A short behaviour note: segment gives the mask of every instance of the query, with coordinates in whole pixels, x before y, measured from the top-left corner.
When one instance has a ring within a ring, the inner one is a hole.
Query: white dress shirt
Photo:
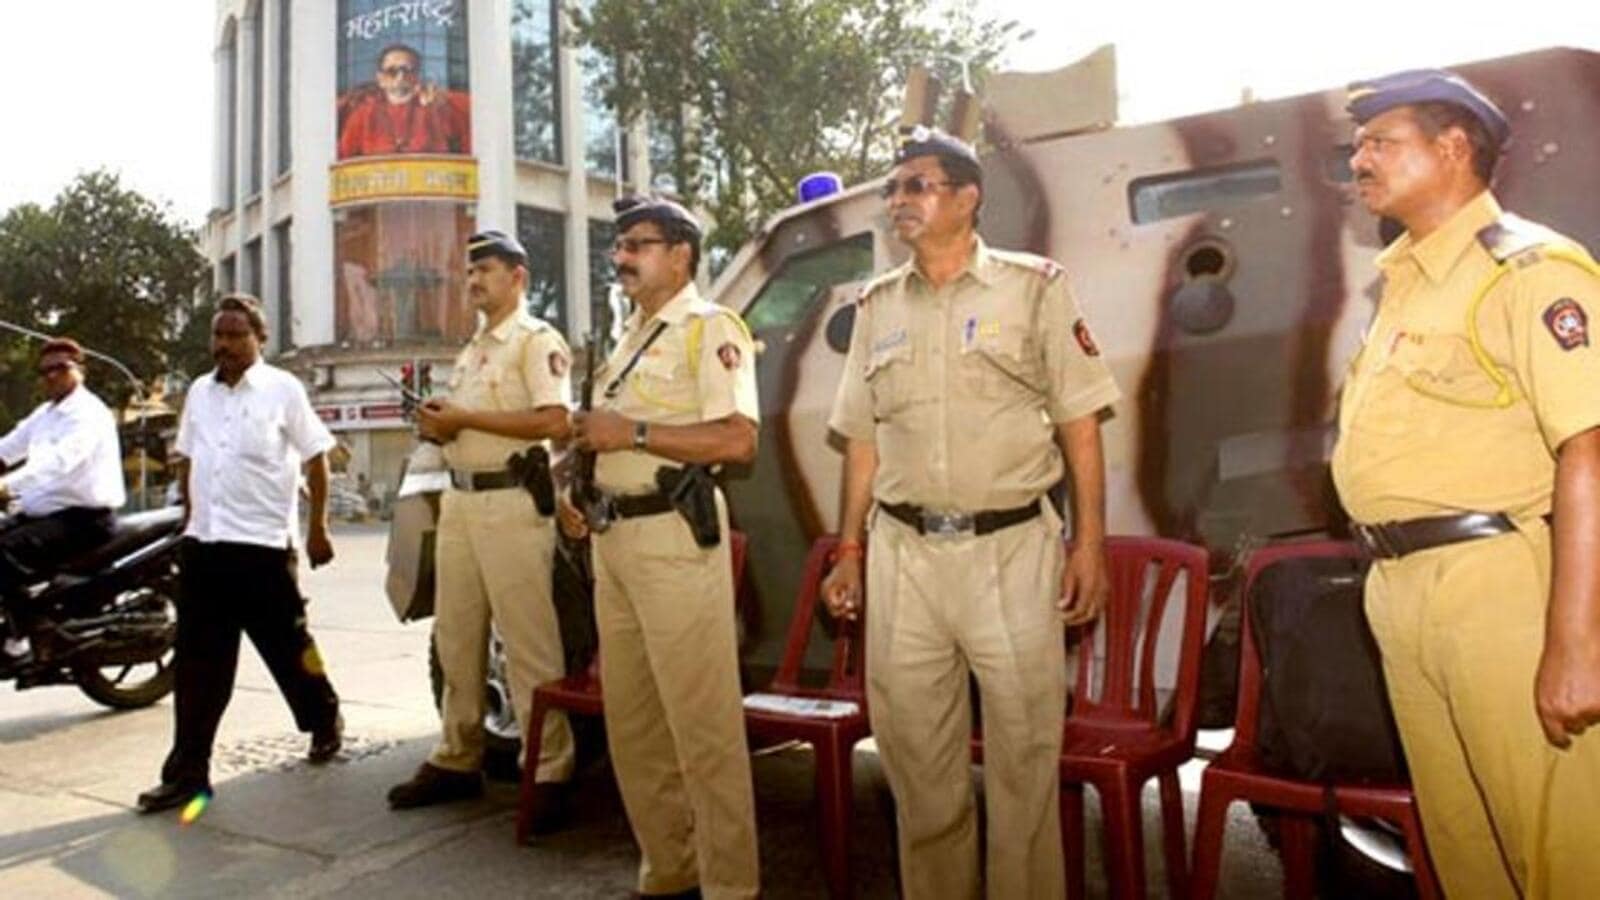
[[[43,403],[4,437],[0,437],[0,456],[9,466],[26,457],[26,464],[3,479],[27,516],[43,516],[71,507],[118,509],[126,500],[117,427],[113,414],[98,397],[81,384],[59,401]]]
[[[311,407],[303,385],[291,374],[259,360],[244,372],[234,388],[220,381],[214,371],[194,381],[187,394],[175,449],[189,460],[188,491],[189,513],[186,535],[204,542],[236,542],[279,548],[290,547],[298,519],[298,485],[302,462],[332,448],[336,442]]]

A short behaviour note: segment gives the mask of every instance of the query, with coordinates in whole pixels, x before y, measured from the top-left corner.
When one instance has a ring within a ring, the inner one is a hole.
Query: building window
[[[236,289],[236,265],[235,256],[231,254],[222,260],[219,269],[217,287],[222,294],[233,293]]]
[[[218,92],[222,138],[220,143],[222,176],[218,184],[223,196],[218,198],[218,209],[233,210],[237,184],[237,104],[236,99],[237,77],[237,22],[231,19],[225,25],[223,41],[218,50],[217,59],[219,73]]]
[[[625,316],[625,309],[620,309],[611,303],[610,289],[615,277],[611,257],[611,248],[616,236],[615,224],[611,221],[590,219],[588,223],[588,268],[591,324],[602,334],[615,337]],[[627,301],[618,296],[618,303],[625,307]]]
[[[258,237],[246,243],[244,247],[243,288],[244,292],[258,299],[262,299],[262,284],[263,280],[262,263],[262,240]]]
[[[336,121],[338,130],[338,158],[420,153],[471,154],[467,3],[456,0],[436,0],[426,3],[393,3],[388,0],[339,0]]]
[[[276,57],[276,161],[276,172],[280,175],[289,171],[292,164],[292,123],[290,106],[292,61],[291,50],[292,30],[292,0],[278,0]]]
[[[434,202],[387,202],[339,209],[335,213],[335,331],[339,341],[368,345],[423,339],[465,340],[475,331],[474,313],[465,300],[465,255],[462,249],[475,228],[465,205]]]
[[[513,0],[511,24],[514,147],[517,158],[561,164],[561,126],[558,102],[560,94],[557,62],[559,5],[551,0]]]
[[[565,217],[559,212],[519,205],[517,209],[517,236],[529,254],[528,307],[530,313],[549,322],[570,339],[569,329],[565,312],[566,281],[565,276]]]
[[[247,119],[244,124],[244,131],[247,136],[249,150],[245,181],[245,194],[248,198],[261,192],[263,164],[263,137],[262,133],[264,80],[265,71],[263,21],[260,2],[251,7],[245,20],[250,44],[250,67],[247,88]]]
[[[592,46],[586,45],[579,50],[579,64],[582,75],[582,100],[584,123],[586,168],[589,172],[616,179],[622,172],[619,156],[619,141],[618,124],[615,111],[606,104],[601,94],[601,78],[607,74],[611,62]],[[593,4],[593,0],[580,0],[579,5],[586,13]]]
[[[277,320],[276,327],[280,351],[293,348],[292,279],[292,248],[291,221],[284,221],[273,228],[273,237],[276,260]]]

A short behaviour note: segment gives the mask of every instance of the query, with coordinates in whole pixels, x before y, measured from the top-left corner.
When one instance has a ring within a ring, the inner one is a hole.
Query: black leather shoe
[[[212,790],[209,784],[202,783],[198,784],[182,782],[172,783],[164,782],[159,785],[140,794],[137,799],[137,805],[141,813],[153,813],[182,806],[190,802],[196,795],[203,794],[210,795]]]
[[[393,787],[388,794],[388,801],[392,809],[407,809],[480,797],[484,789],[480,772],[461,772],[444,769],[425,762],[419,768],[411,780]]]
[[[630,894],[630,898],[637,898],[637,900],[702,900],[702,894],[698,886],[683,891],[670,893],[649,893],[635,892]]]
[[[568,791],[569,785],[565,782],[538,782],[533,786],[532,797],[533,814],[529,829],[530,833],[537,835],[545,835],[557,832],[567,827],[569,820]]]
[[[338,714],[329,726],[312,732],[310,745],[306,757],[308,762],[315,765],[321,765],[333,759],[342,747],[342,735],[344,727],[342,715]]]

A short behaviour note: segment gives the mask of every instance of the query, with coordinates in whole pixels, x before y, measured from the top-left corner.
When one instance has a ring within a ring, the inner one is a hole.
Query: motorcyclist
[[[83,350],[72,338],[54,338],[43,344],[36,367],[46,400],[0,440],[0,459],[9,471],[0,480],[0,510],[16,502],[19,513],[0,522],[0,602],[4,603],[7,625],[0,668],[10,672],[33,661],[27,586],[67,559],[109,539],[114,527],[114,512],[126,499],[115,418],[106,405],[84,385]],[[49,653],[45,642],[41,642],[40,654]]]

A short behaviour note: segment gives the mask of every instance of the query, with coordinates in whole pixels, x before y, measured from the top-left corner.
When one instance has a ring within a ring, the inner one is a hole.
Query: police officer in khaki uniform
[[[503,641],[514,711],[526,734],[533,688],[564,675],[564,654],[551,590],[555,531],[550,513],[541,514],[522,477],[521,464],[567,434],[570,353],[558,331],[530,315],[523,306],[528,260],[516,239],[491,229],[468,239],[468,298],[484,316],[480,329],[455,360],[448,399],[430,399],[417,412],[420,435],[442,443],[452,487],[443,494],[437,532],[435,641],[444,678],[441,740],[413,778],[388,793],[392,808],[410,808],[480,795],[487,650],[491,617]],[[544,719],[536,792],[535,833],[558,828],[564,813],[564,788],[574,765],[574,744],[565,716],[554,712]]]
[[[563,527],[574,535],[590,529],[608,746],[629,819],[643,854],[637,887],[644,896],[754,897],[760,889],[753,796],[741,701],[726,507],[719,491],[703,495],[720,537],[713,547],[697,543],[687,519],[672,507],[658,480],[664,466],[673,474],[686,465],[750,461],[756,452],[758,413],[751,337],[739,315],[700,298],[692,280],[700,255],[700,226],[683,207],[666,200],[627,198],[618,201],[613,259],[621,286],[635,304],[618,346],[594,376],[594,411],[574,415],[573,438],[579,451],[597,452],[594,477],[600,497],[587,524],[572,504],[563,501]]]
[[[1065,891],[1059,832],[1058,769],[1067,691],[1063,623],[1082,624],[1097,615],[1109,591],[1104,561],[1104,472],[1098,417],[1119,395],[1058,265],[1044,258],[988,248],[974,231],[982,193],[981,172],[974,150],[954,138],[921,129],[903,147],[883,192],[897,236],[912,247],[913,259],[869,283],[858,302],[852,342],[829,426],[846,439],[845,490],[839,559],[823,589],[835,615],[854,616],[861,598],[862,536],[873,506],[867,585],[867,674],[870,717],[897,808],[902,884],[909,898],[970,898],[980,895],[975,806],[968,774],[972,725],[967,676],[975,674],[981,695],[988,816],[987,896],[995,898],[1059,898]],[[1073,553],[1064,556],[1061,519],[1045,495],[1069,467],[1073,486]]]
[[[1358,126],[1351,163],[1360,197],[1369,210],[1402,223],[1407,231],[1377,257],[1386,282],[1375,318],[1344,386],[1333,474],[1358,539],[1376,559],[1366,585],[1366,611],[1382,652],[1388,688],[1412,773],[1428,845],[1446,893],[1452,898],[1589,897],[1600,882],[1600,736],[1582,733],[1600,717],[1600,355],[1589,329],[1600,308],[1600,276],[1582,247],[1558,233],[1502,212],[1488,187],[1509,123],[1489,99],[1451,72],[1411,71],[1352,86],[1348,108]]]

